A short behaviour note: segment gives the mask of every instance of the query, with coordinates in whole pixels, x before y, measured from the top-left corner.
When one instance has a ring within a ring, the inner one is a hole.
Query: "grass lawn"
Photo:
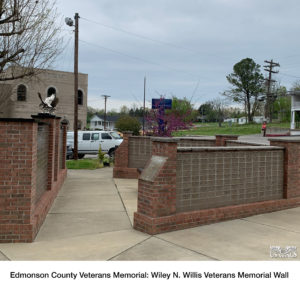
[[[100,164],[98,159],[80,159],[78,160],[68,160],[66,161],[66,165],[68,169],[89,169],[93,170],[98,168],[102,168],[103,166],[103,164]]]
[[[222,127],[219,127],[218,123],[198,123],[189,130],[179,131],[173,133],[173,136],[199,135],[213,136],[217,134],[222,134],[245,135],[258,134],[262,132],[261,131],[262,124],[246,124],[242,125],[234,124],[230,127],[227,123],[222,123]],[[267,124],[267,127],[274,127],[289,128],[291,123],[273,123],[271,124]]]

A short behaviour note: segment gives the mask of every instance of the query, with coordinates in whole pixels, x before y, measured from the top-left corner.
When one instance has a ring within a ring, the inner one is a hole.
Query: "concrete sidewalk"
[[[133,214],[136,210],[137,196],[137,180],[118,179],[112,180],[112,168],[94,170],[69,170],[67,179],[43,225],[34,243],[26,244],[0,244],[0,260],[276,260],[269,257],[270,251],[270,246],[297,246],[300,250],[300,208],[293,209],[209,225],[152,236],[136,231],[132,228]],[[288,260],[299,260],[299,257]]]

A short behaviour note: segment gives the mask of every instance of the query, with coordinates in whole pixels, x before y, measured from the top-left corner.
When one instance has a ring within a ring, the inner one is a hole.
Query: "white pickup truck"
[[[97,130],[93,131],[78,131],[78,158],[83,158],[85,154],[98,154],[99,149],[100,145],[102,152],[109,154],[112,158],[117,147],[121,144],[123,140],[121,136],[117,132],[113,131],[102,131]],[[74,131],[67,132],[67,143],[68,151],[74,148],[74,133]],[[71,154],[67,157],[71,158]]]

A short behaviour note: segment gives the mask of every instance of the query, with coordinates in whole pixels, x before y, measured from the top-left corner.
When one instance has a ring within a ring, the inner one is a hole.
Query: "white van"
[[[78,158],[83,158],[85,154],[98,154],[99,149],[100,145],[102,152],[109,154],[111,156],[113,156],[116,149],[123,141],[122,137],[115,131],[100,131],[96,130],[94,131],[78,131]],[[71,131],[67,133],[67,146],[74,148],[74,133],[75,132]]]

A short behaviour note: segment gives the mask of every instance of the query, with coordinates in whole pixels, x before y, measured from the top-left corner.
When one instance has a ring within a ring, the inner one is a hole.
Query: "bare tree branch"
[[[0,0],[0,85],[6,81],[23,78],[34,75],[39,69],[49,69],[56,58],[62,50],[61,23],[55,5],[55,0]],[[8,98],[7,94],[3,95],[0,90],[0,108],[4,105]]]

